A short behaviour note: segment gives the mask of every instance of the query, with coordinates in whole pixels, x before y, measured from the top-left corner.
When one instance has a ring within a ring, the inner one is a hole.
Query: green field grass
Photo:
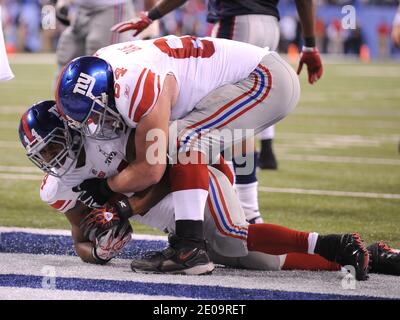
[[[400,156],[398,150],[400,135],[400,64],[391,63],[358,64],[354,63],[326,63],[324,77],[314,86],[307,84],[305,74],[301,75],[302,95],[300,103],[294,112],[277,125],[274,147],[279,163],[279,171],[260,171],[258,175],[260,186],[275,188],[291,188],[314,190],[371,193],[378,194],[378,198],[300,194],[281,192],[259,192],[261,210],[266,221],[304,230],[313,230],[321,233],[359,231],[368,242],[384,239],[394,246],[400,247],[400,199],[384,199],[380,194],[400,195]],[[26,158],[17,136],[18,120],[25,107],[35,101],[52,97],[51,86],[55,69],[52,58],[37,65],[27,59],[11,64],[16,77],[13,81],[0,84],[0,226],[51,228],[69,228],[66,219],[39,200],[40,174]],[[135,224],[135,231],[139,233],[158,233],[158,231]],[[28,180],[24,175],[37,176],[38,180]]]

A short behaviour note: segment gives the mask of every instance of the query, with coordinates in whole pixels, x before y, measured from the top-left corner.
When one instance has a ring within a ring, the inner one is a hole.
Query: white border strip
[[[379,193],[357,192],[334,191],[320,190],[305,189],[295,188],[279,188],[265,187],[261,186],[257,189],[262,192],[279,193],[305,194],[314,195],[324,195],[331,196],[350,197],[367,198],[388,199],[400,199],[400,194],[385,194]]]
[[[20,174],[14,173],[10,174],[4,173],[0,173],[0,181],[1,179],[6,180],[21,180],[19,181],[26,180],[33,180],[38,181],[42,180],[43,176],[44,175],[38,175]]]
[[[43,229],[31,228],[11,227],[0,227],[0,233],[8,233],[19,232],[35,234],[44,235],[54,235],[67,236],[71,236],[71,232],[69,230],[55,229]],[[167,241],[167,236],[152,235],[144,234],[134,234],[133,237],[134,240],[148,240]]]
[[[349,157],[341,156],[336,156],[306,155],[296,155],[283,154],[279,158],[283,160],[297,161],[316,162],[339,163],[350,163],[361,164],[384,165],[396,165],[400,166],[400,160],[396,159],[378,158]]]

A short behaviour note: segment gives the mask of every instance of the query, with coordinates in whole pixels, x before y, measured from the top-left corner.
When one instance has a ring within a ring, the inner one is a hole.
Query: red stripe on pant
[[[249,251],[258,251],[273,255],[279,255],[293,252],[304,253],[308,253],[308,240],[309,232],[301,232],[277,225],[271,224],[251,224],[248,228],[248,235],[247,244]]]
[[[184,164],[178,163],[171,166],[170,172],[170,176],[171,186],[172,192],[195,189],[202,189],[208,191],[209,189],[209,180],[207,164],[201,163],[192,163]],[[195,157],[197,153],[200,157],[200,152],[191,152],[191,155]]]

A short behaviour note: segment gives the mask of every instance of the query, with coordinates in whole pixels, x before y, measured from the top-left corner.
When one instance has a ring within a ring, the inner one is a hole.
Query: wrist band
[[[153,7],[153,8],[149,10],[147,15],[149,19],[153,20],[153,21],[158,19],[162,17],[163,16],[160,12],[157,6]]]
[[[124,198],[124,199],[117,201],[115,205],[116,208],[119,216],[121,219],[122,220],[128,220],[134,213],[129,203],[128,198]]]
[[[307,47],[314,47],[316,46],[315,37],[305,37],[304,40],[304,46]]]
[[[302,49],[303,52],[315,52],[319,50],[315,47],[309,47],[303,46]]]

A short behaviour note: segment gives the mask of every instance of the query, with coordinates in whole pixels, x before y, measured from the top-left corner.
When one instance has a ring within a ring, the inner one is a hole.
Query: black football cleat
[[[336,256],[336,262],[343,266],[347,265],[351,265],[355,268],[356,274],[356,279],[362,281],[367,280],[368,278],[369,254],[358,233],[353,233],[351,234],[345,234],[341,236],[340,246]]]
[[[364,245],[359,234],[355,233],[350,234],[319,236],[316,246],[315,252],[330,261],[335,262],[343,266],[350,265],[355,268],[356,276],[357,280],[363,281],[368,279],[368,275],[369,256],[368,251]]]
[[[174,274],[193,275],[198,275],[211,274],[214,269],[214,265],[208,255],[204,244],[194,247],[193,245],[187,246],[180,244],[178,238],[175,236],[169,237],[170,244],[168,247],[160,251],[156,251],[150,252],[141,259],[136,259],[131,262],[131,269],[135,272],[148,272]]]
[[[268,139],[264,140],[261,140],[261,148],[258,160],[258,167],[261,169],[273,170],[277,170],[278,166],[277,161],[272,148],[272,139]]]
[[[400,251],[392,248],[382,241],[370,245],[367,249],[368,249],[370,259],[369,268],[369,273],[375,273],[391,275],[400,275]]]

